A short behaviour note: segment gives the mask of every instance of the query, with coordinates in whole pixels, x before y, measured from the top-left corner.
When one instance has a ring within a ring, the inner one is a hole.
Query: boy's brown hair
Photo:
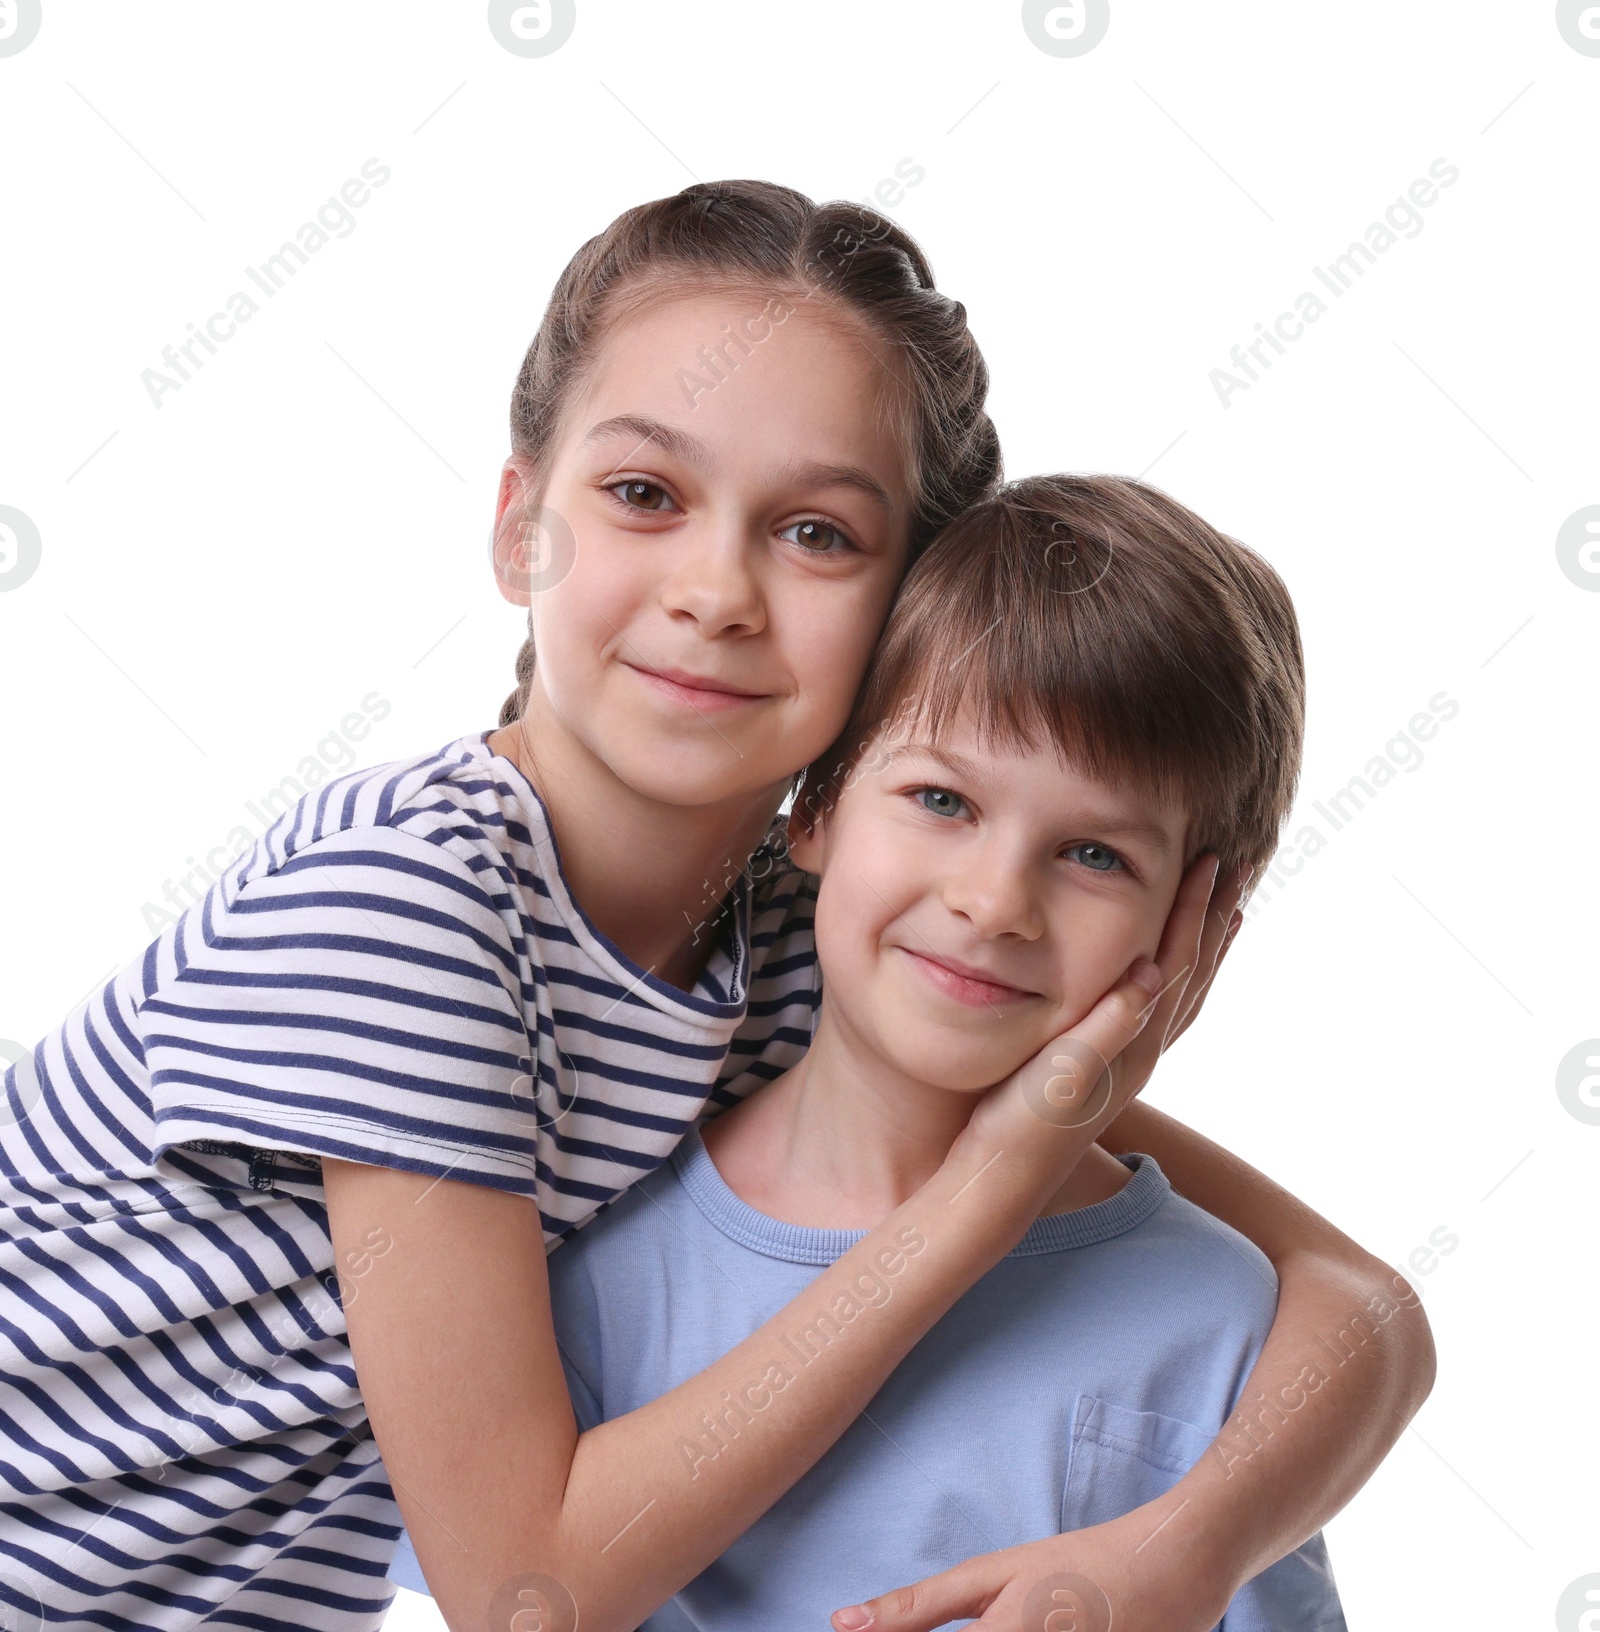
[[[1281,579],[1263,559],[1154,487],[1117,477],[1057,475],[1015,481],[968,509],[923,553],[905,581],[849,724],[833,750],[807,771],[800,799],[813,811],[825,812],[873,743],[905,741],[913,728],[936,737],[967,704],[982,738],[996,746],[1055,747],[1087,774],[1112,784],[1127,783],[1179,804],[1189,814],[1189,856],[1215,850],[1224,868],[1268,859],[1291,804],[1300,763],[1304,710],[1303,654],[1293,606]]]

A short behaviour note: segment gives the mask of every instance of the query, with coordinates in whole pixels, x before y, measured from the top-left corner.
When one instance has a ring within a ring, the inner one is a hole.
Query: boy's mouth
[[[657,693],[684,704],[702,713],[724,711],[755,701],[764,700],[768,694],[750,690],[710,676],[699,675],[676,669],[657,669],[642,664],[624,662],[624,666],[633,670]]]
[[[951,958],[914,950],[903,945],[898,948],[910,959],[913,968],[942,994],[966,1006],[995,1008],[1038,997],[1042,994],[996,980],[991,974]]]

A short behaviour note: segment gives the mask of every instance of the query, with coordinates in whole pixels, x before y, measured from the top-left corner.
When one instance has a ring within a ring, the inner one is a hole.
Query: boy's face
[[[1184,812],[1131,789],[1110,787],[1061,762],[1051,745],[1029,750],[983,748],[968,720],[960,719],[936,746],[914,729],[907,742],[858,776],[823,822],[809,832],[791,823],[792,850],[799,865],[821,876],[815,935],[826,997],[824,1013],[846,1040],[920,1083],[957,1091],[980,1091],[1008,1075],[1056,1036],[1077,1023],[1138,956],[1154,956],[1184,870],[1188,823]]]

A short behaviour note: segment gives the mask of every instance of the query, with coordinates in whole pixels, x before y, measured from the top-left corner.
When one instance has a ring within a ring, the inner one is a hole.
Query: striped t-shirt
[[[817,1000],[810,890],[803,876],[765,848],[733,884],[706,971],[688,994],[631,964],[567,894],[543,804],[513,764],[489,751],[484,730],[422,757],[356,772],[305,795],[184,914],[5,1075],[0,1118],[0,1624],[173,1631],[199,1626],[355,1632],[380,1625],[394,1590],[385,1577],[402,1522],[371,1434],[351,1358],[319,1170],[323,1154],[490,1185],[537,1199],[549,1247],[660,1164],[699,1117],[789,1067],[806,1047]],[[342,1297],[360,1295],[353,1266]]]

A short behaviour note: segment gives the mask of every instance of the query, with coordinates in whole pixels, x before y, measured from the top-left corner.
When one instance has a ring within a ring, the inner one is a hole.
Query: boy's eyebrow
[[[1163,856],[1173,848],[1171,838],[1159,825],[1138,818],[1091,811],[1081,818],[1097,830],[1108,834],[1142,839]],[[982,781],[982,769],[970,758],[931,742],[909,742],[893,749],[883,760],[885,770],[905,754],[919,754],[937,761],[959,779],[974,782]]]
[[[696,436],[648,416],[625,414],[606,419],[592,427],[582,440],[584,446],[616,437],[634,438],[634,451],[649,443],[703,472],[713,464],[709,445]],[[862,492],[887,513],[893,514],[894,503],[885,486],[861,466],[813,462],[790,464],[776,474],[779,481],[805,487],[850,487]]]
[[[969,758],[932,742],[910,741],[896,747],[883,759],[885,769],[904,755],[919,754],[937,761],[957,777],[971,781],[981,780],[981,768]]]

